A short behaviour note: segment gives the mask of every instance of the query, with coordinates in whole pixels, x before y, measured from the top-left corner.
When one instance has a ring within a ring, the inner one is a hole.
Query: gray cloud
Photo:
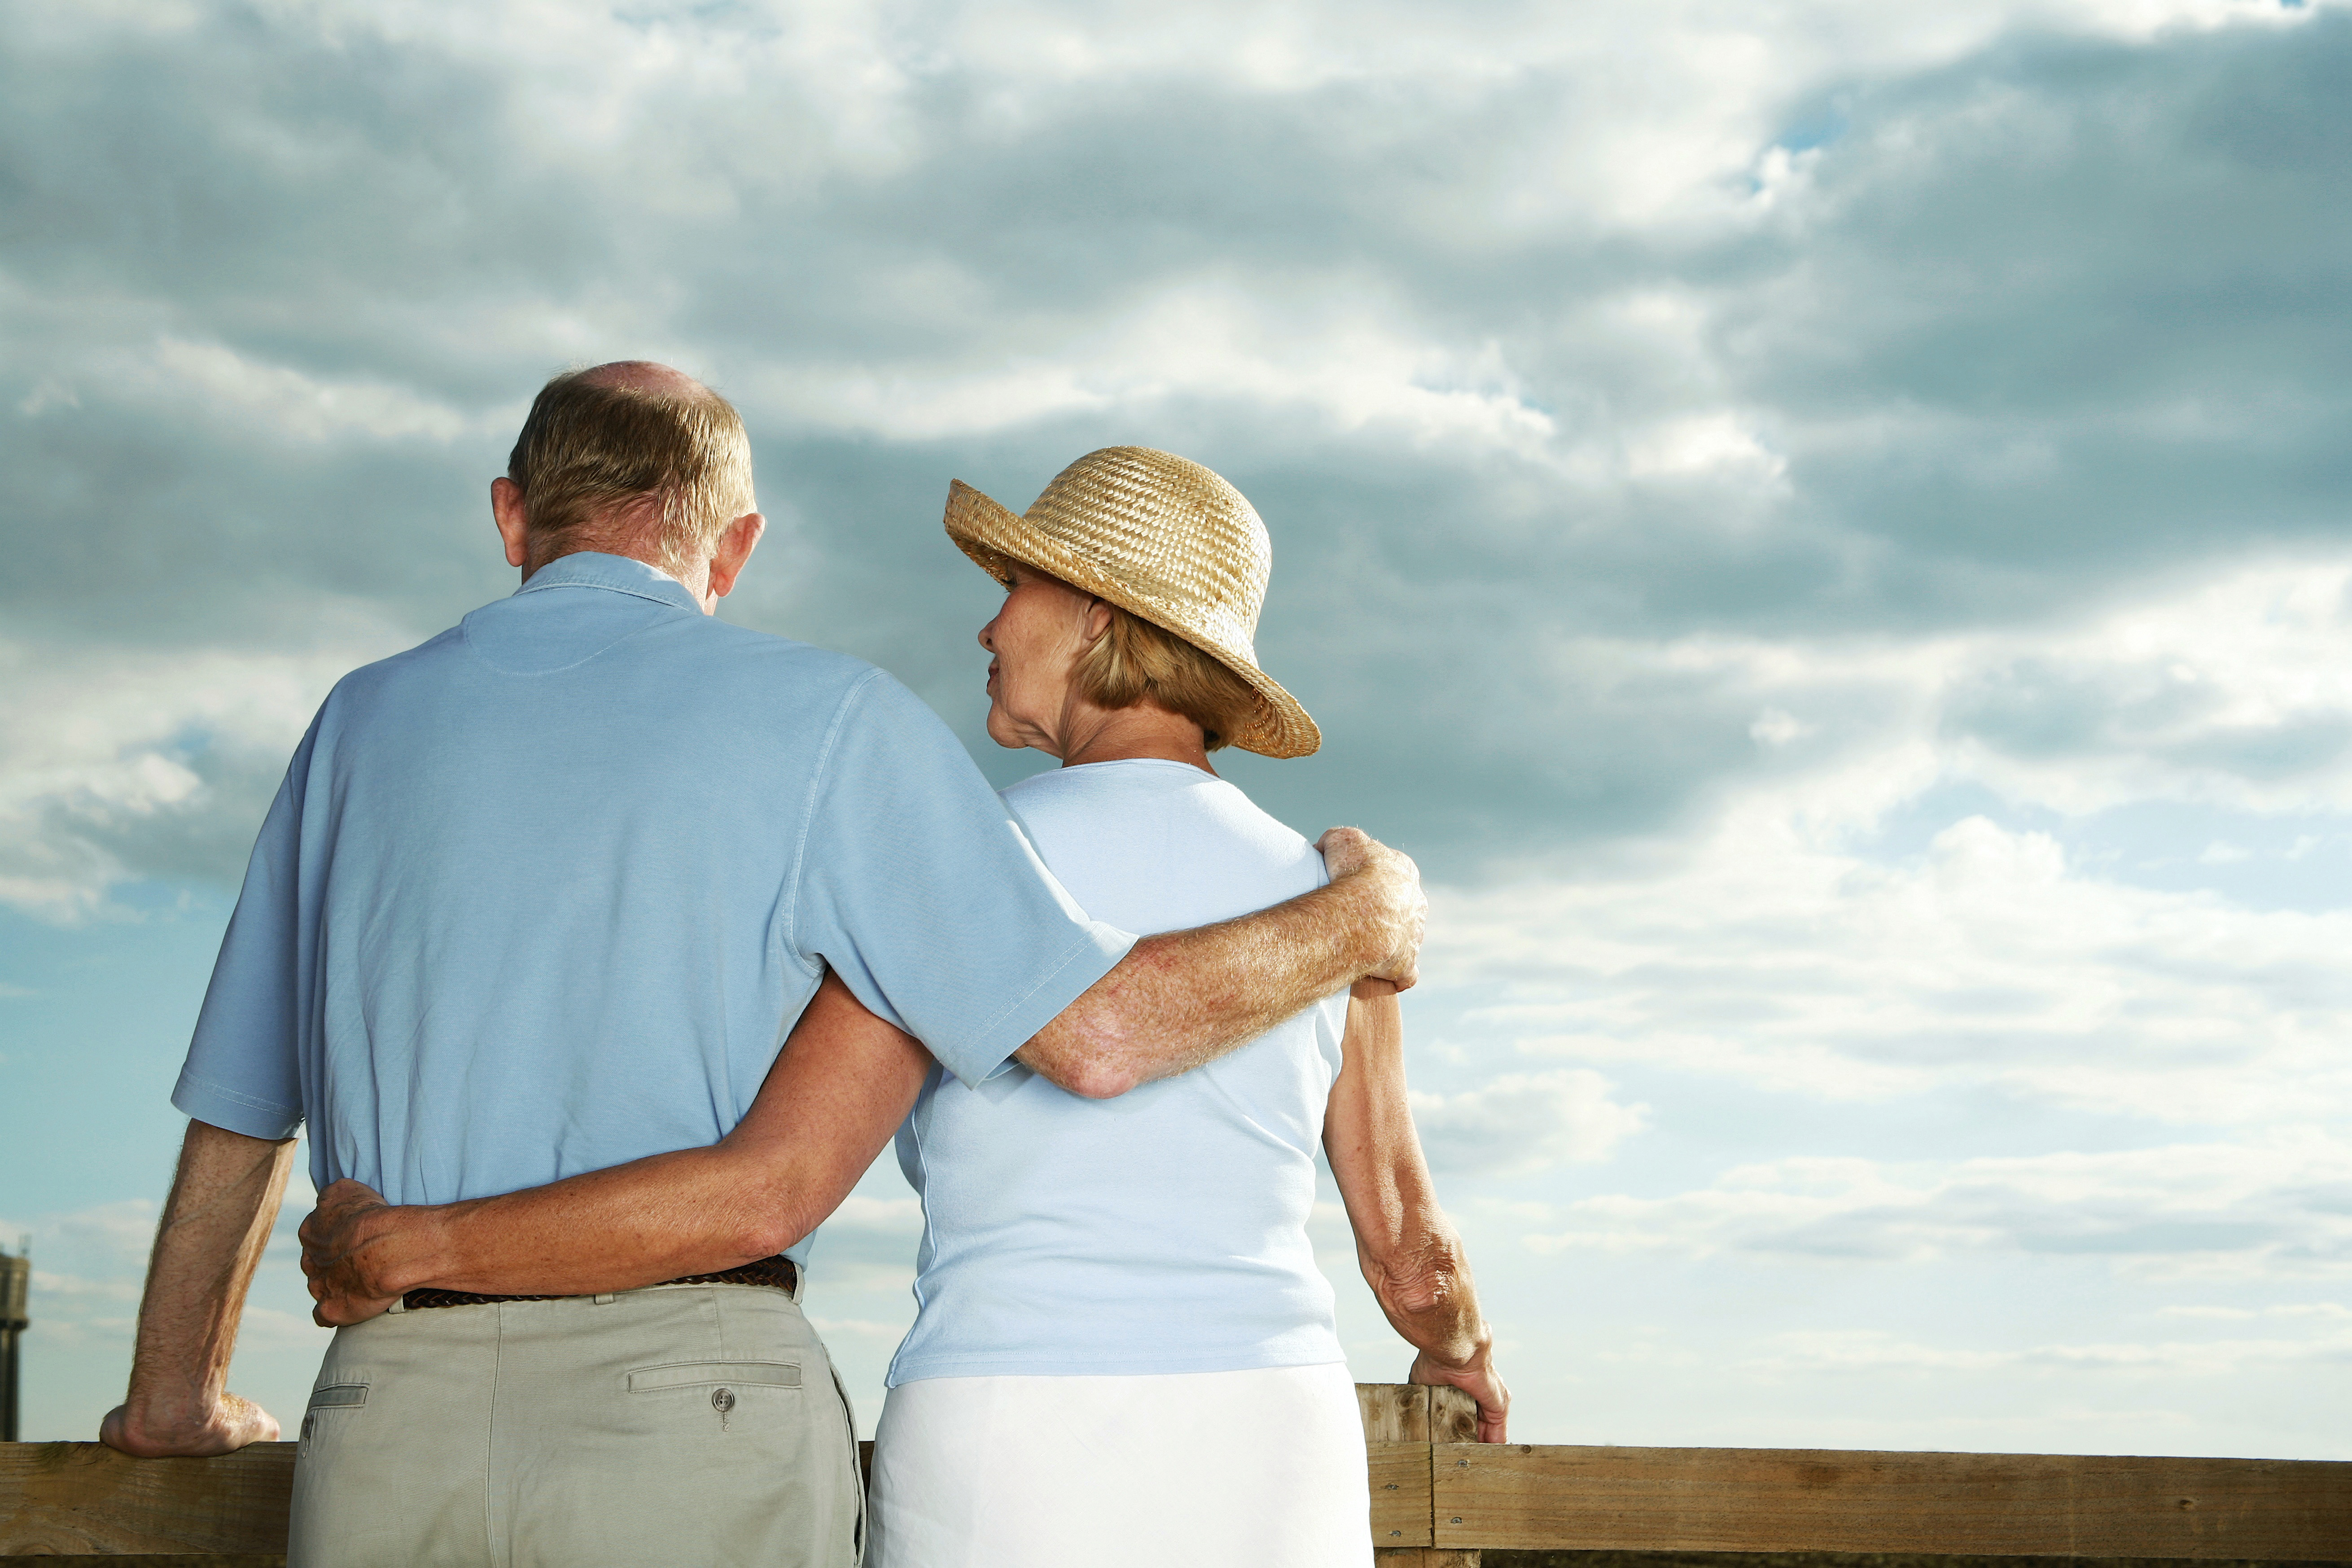
[[[756,429],[765,500],[782,524],[733,614],[871,657],[903,674],[977,740],[975,626],[989,595],[936,531],[951,474],[1020,505],[1069,457],[1111,440],[1174,447],[1234,477],[1276,528],[1280,559],[1263,651],[1326,724],[1322,758],[1235,774],[1302,828],[1360,819],[1456,879],[1543,850],[1667,831],[1798,754],[1757,743],[1758,684],[1581,644],[1838,627],[1885,638],[2058,617],[2268,542],[2346,533],[2343,185],[2352,17],[2114,40],[2010,35],[1945,58],[1791,80],[1745,100],[1750,158],[1643,210],[1579,195],[1597,175],[1547,162],[1607,138],[1624,83],[1552,57],[1483,75],[1338,73],[1273,85],[1188,56],[1157,69],[1026,79],[919,41],[950,20],[927,12],[858,79],[778,45],[772,24],[673,16],[516,58],[481,30],[204,4],[179,24],[16,5],[0,36],[0,461],[16,479],[0,505],[11,633],[40,646],[306,650],[391,628],[420,637],[506,585],[480,512],[521,399],[549,369],[630,352],[672,356],[738,395]],[[1968,696],[1954,723],[2026,752],[2134,743],[2114,692],[2027,671]],[[2213,767],[2293,773],[2333,759],[2347,731],[2324,715],[2196,739]],[[146,875],[223,868],[229,828],[165,813],[108,847]],[[1834,748],[1875,721],[1869,695],[1849,685],[1801,746]],[[219,812],[257,817],[267,791],[243,763],[212,764]],[[1543,17],[1506,8],[1480,25],[1537,38]],[[656,42],[743,70],[665,68]],[[609,51],[632,36],[653,52],[634,70]]]

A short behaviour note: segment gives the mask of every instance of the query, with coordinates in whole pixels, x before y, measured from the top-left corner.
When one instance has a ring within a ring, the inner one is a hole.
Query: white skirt
[[[1353,1384],[1344,1363],[1308,1367],[1129,1376],[998,1376],[923,1379],[890,1390],[878,1423],[870,1491],[867,1568],[1194,1568],[1202,1563],[1253,1563],[1291,1568],[1368,1568],[1371,1559],[1366,1451]]]

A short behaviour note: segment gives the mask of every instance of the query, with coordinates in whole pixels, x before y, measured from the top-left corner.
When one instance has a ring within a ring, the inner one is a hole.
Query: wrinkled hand
[[[224,1391],[209,1407],[166,1412],[125,1405],[113,1408],[102,1420],[100,1438],[104,1445],[141,1458],[209,1457],[230,1453],[252,1443],[277,1441],[281,1432],[278,1421],[261,1407],[237,1394]]]
[[[320,1194],[318,1205],[298,1229],[304,1248],[301,1262],[314,1302],[313,1321],[322,1327],[356,1324],[386,1311],[403,1291],[389,1286],[381,1273],[400,1214],[377,1193],[359,1181],[339,1180]]]
[[[1470,1394],[1478,1403],[1477,1440],[1482,1443],[1506,1443],[1509,1393],[1492,1363],[1491,1343],[1483,1343],[1466,1364],[1455,1368],[1435,1361],[1425,1352],[1416,1358],[1407,1378],[1412,1384],[1455,1386]]]
[[[1351,827],[1333,827],[1317,841],[1333,883],[1358,879],[1369,895],[1365,917],[1376,925],[1376,945],[1385,955],[1367,977],[1389,981],[1403,991],[1417,982],[1417,959],[1425,927],[1428,903],[1421,887],[1418,868],[1412,859]]]

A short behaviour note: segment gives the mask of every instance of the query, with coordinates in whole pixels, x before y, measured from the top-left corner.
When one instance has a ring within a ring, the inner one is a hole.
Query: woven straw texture
[[[1256,717],[1231,743],[1275,758],[1306,756],[1319,747],[1319,730],[1297,701],[1258,667],[1253,642],[1271,566],[1270,539],[1260,519],[1239,491],[1213,470],[1179,456],[1141,447],[1108,447],[1088,454],[1061,471],[1024,515],[1018,516],[961,480],[952,481],[944,521],[950,536],[981,568],[1002,583],[1016,560],[1138,615],[1210,653],[1249,682],[1261,699]]]

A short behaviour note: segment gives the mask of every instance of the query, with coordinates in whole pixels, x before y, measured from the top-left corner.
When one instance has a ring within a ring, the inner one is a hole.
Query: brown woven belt
[[[661,1283],[667,1285],[736,1284],[770,1287],[792,1292],[797,1286],[797,1268],[790,1258],[779,1255],[719,1272],[684,1277]],[[420,1288],[403,1296],[404,1309],[410,1310],[478,1304],[572,1299],[562,1295],[498,1295]]]

